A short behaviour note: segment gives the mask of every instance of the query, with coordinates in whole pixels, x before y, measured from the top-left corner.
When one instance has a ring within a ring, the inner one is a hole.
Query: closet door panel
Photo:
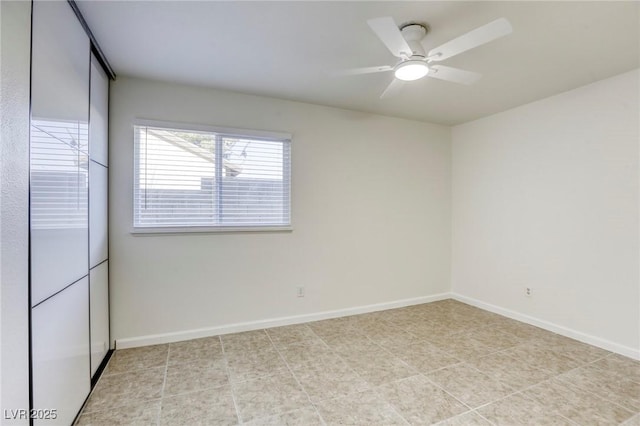
[[[108,294],[108,262],[104,262],[90,271],[90,320],[91,342],[91,375],[93,376],[107,353],[109,349],[109,317]]]
[[[84,153],[88,153],[89,76],[90,42],[85,32],[68,3],[63,1],[33,1],[32,51],[32,117],[41,120],[52,120],[76,126],[77,134],[67,134],[66,128],[60,136],[65,135],[67,141]]]
[[[32,306],[88,274],[88,135],[90,47],[88,38],[68,3],[36,1],[33,5],[32,60],[31,179],[31,188]]]
[[[32,309],[33,400],[35,410],[57,409],[57,418],[53,420],[36,420],[34,424],[46,424],[69,425],[77,414],[90,390],[89,339],[88,278],[84,278]]]
[[[91,159],[103,165],[108,166],[108,121],[109,79],[96,58],[92,54],[91,69],[91,98],[90,121],[90,133],[91,137],[89,151]]]
[[[90,267],[92,268],[107,259],[108,253],[108,237],[107,233],[108,209],[107,201],[108,181],[108,169],[100,164],[90,161],[89,170],[90,191],[89,192],[90,201],[89,217],[90,231],[89,235],[90,241]]]

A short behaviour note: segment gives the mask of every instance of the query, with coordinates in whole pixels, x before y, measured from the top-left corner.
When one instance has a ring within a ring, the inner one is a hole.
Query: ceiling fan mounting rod
[[[421,41],[426,35],[428,31],[428,28],[425,24],[412,22],[413,23],[407,23],[400,26],[400,30],[403,37],[406,41],[412,51],[410,56],[419,56],[426,57],[425,52],[422,46]]]
[[[419,26],[423,28],[424,29],[424,33],[423,37],[428,33],[430,28],[429,27],[427,23],[416,21],[409,21],[400,25],[399,28],[401,32],[406,28],[412,26]]]

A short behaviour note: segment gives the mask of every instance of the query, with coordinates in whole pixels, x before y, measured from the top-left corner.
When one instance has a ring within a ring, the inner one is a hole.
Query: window
[[[288,135],[236,130],[219,130],[194,126],[164,126],[139,124],[134,126],[135,143],[134,231],[198,231],[236,229],[287,229],[290,225],[290,139]]]

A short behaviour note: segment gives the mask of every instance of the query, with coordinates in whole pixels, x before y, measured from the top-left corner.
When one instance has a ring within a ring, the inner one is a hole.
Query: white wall
[[[112,84],[110,138],[111,147],[110,226],[112,335],[116,340],[326,311],[426,296],[448,292],[450,280],[450,131],[448,127],[267,98],[130,78],[120,78]],[[277,233],[131,236],[132,219],[133,119],[142,118],[292,133],[292,204],[293,232]],[[298,285],[306,286],[306,297],[297,299],[295,292]]]
[[[0,171],[1,202],[0,207],[0,325],[0,414],[5,418],[5,410],[29,409],[28,332],[28,219],[29,132],[30,13],[32,3],[4,1],[0,3],[1,53],[0,64],[0,148],[1,152]],[[28,424],[28,420],[15,421],[3,419],[1,424]]]
[[[589,341],[640,357],[639,210],[639,74],[636,70],[530,104],[453,128],[453,157],[452,290],[460,295],[545,322]],[[524,297],[525,286],[534,289],[531,298]]]

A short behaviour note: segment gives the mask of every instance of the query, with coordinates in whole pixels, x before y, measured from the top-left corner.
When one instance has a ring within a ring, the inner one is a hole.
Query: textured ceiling
[[[337,2],[155,1],[78,1],[80,8],[117,74],[190,84],[345,108],[450,125],[466,122],[640,67],[640,2],[360,2]],[[395,63],[395,59],[368,27],[366,19],[391,15],[396,22],[421,21],[429,24],[427,47],[434,47],[500,17],[508,18],[514,29],[511,35],[447,60],[444,64],[482,73],[482,79],[472,86],[464,86],[428,78],[406,84],[397,96],[387,99],[378,98],[393,77],[391,73],[334,77],[331,73],[342,69]]]

